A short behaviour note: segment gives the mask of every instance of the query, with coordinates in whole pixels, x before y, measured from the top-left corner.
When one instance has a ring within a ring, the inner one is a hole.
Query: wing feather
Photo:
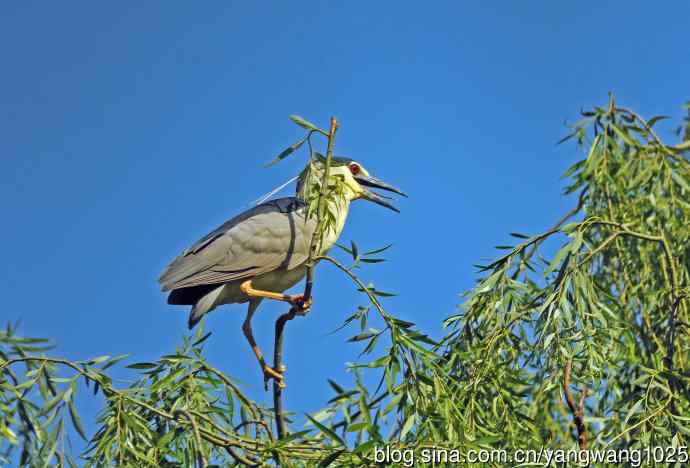
[[[292,269],[307,260],[310,239],[316,223],[312,220],[305,221],[304,203],[296,198],[282,198],[263,203],[231,219],[198,241],[169,264],[160,276],[159,281],[163,291],[209,284],[217,284],[246,279],[280,268]]]

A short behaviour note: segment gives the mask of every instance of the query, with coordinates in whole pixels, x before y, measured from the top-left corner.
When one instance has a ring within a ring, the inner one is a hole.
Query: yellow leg
[[[251,325],[251,320],[258,304],[258,302],[252,301],[249,306],[247,316],[242,327],[244,334],[252,349],[262,370],[264,377],[264,384],[266,391],[268,388],[268,382],[271,378],[275,379],[278,384],[281,388],[285,388],[284,378],[282,374],[268,365],[265,361],[264,357],[253,336],[253,333]]]
[[[299,312],[303,314],[308,311],[312,303],[312,299],[304,303],[304,297],[302,294],[294,295],[289,295],[262,290],[254,289],[251,280],[247,280],[240,285],[240,290],[249,297],[264,298],[280,301],[287,302],[294,306],[297,306],[300,310]]]

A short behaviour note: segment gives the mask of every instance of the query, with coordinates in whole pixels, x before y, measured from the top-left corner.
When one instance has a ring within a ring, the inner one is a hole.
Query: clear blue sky
[[[355,239],[363,249],[393,243],[388,262],[363,269],[362,277],[400,296],[385,301],[390,311],[438,337],[442,322],[460,303],[459,295],[477,279],[472,264],[497,253],[491,246],[508,243],[508,231],[532,233],[547,227],[574,202],[561,197],[560,173],[579,156],[574,145],[554,146],[583,106],[606,103],[607,91],[615,91],[619,101],[648,115],[663,113],[680,119],[682,102],[690,97],[689,2],[598,2],[220,2],[19,2],[0,5],[0,215],[2,323],[21,319],[23,334],[54,338],[59,346],[55,353],[74,359],[130,352],[138,362],[170,352],[186,332],[187,308],[168,306],[155,281],[165,264],[192,242],[298,171],[304,156],[266,170],[261,166],[303,133],[286,118],[295,112],[326,127],[330,114],[342,121],[335,152],[358,159],[374,174],[405,189],[411,197],[399,201],[400,215],[361,201],[353,206],[342,240]],[[363,301],[345,278],[326,264],[318,268],[314,307],[309,317],[291,322],[286,339],[287,407],[306,412],[321,407],[331,394],[325,379],[347,380],[344,362],[356,360],[359,347],[345,343],[348,334],[327,335]],[[206,345],[209,360],[241,380],[252,395],[267,402],[257,365],[240,329],[246,310],[237,304],[216,310],[206,322],[213,335]],[[258,340],[270,354],[274,319],[285,306],[265,303],[254,323]],[[671,125],[661,135],[672,139]]]

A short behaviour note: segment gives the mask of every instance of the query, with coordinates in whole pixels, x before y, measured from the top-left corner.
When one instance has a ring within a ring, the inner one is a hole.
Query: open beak
[[[354,175],[355,180],[362,186],[377,188],[397,193],[407,198],[407,195],[399,189],[376,178],[359,173],[360,174]],[[399,213],[400,211],[389,202],[385,199],[390,197],[385,197],[364,188],[361,194],[361,198],[371,201]]]

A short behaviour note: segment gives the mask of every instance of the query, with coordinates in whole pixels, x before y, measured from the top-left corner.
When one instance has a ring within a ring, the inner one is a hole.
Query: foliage
[[[586,111],[567,137],[586,149],[586,156],[567,171],[566,194],[577,194],[577,205],[548,231],[534,235],[514,234],[515,246],[498,246],[506,253],[479,269],[482,275],[457,313],[444,321],[446,334],[438,343],[386,310],[383,303],[390,294],[360,280],[361,267],[383,261],[379,256],[386,248],[363,251],[354,243],[340,248],[351,257],[351,262],[324,255],[314,259],[333,265],[351,279],[366,301],[342,325],[354,331],[349,341],[363,347],[360,361],[350,367],[356,378],[352,388],[329,379],[335,396],[320,410],[308,415],[305,427],[296,427],[281,440],[273,433],[274,411],[256,404],[232,379],[204,360],[202,331],[156,362],[131,364],[140,377],[130,385],[116,386],[106,372],[125,357],[103,357],[77,362],[45,357],[46,341],[20,338],[11,327],[0,338],[0,456],[20,458],[25,466],[77,466],[69,440],[79,434],[88,441],[80,463],[89,466],[221,466],[278,464],[294,466],[371,464],[374,448],[386,445],[419,451],[430,446],[458,449],[465,455],[472,449],[611,448],[690,446],[690,412],[689,373],[690,321],[687,298],[690,291],[690,166],[684,154],[690,147],[689,120],[678,128],[683,141],[673,147],[662,142],[654,129],[663,117],[645,120],[631,110],[616,106],[612,97],[607,106]],[[81,381],[104,400],[95,434],[86,434],[74,403]],[[312,149],[311,135],[330,135],[297,115],[291,118],[309,133],[279,155],[276,163],[308,144],[311,156],[302,183],[319,160]],[[319,209],[320,171],[307,186],[306,201],[328,229],[329,202]],[[338,180],[330,179],[325,197],[337,195]],[[502,466],[505,461],[491,461],[489,465]]]
[[[564,176],[571,178],[565,193],[579,192],[578,203],[554,228],[537,235],[512,234],[520,241],[516,246],[500,246],[509,252],[481,269],[486,274],[468,295],[462,312],[445,321],[454,330],[446,337],[443,363],[445,371],[453,377],[451,386],[459,417],[442,417],[447,432],[473,440],[489,437],[492,447],[512,448],[544,445],[554,448],[567,446],[575,440],[572,420],[583,420],[584,446],[618,448],[689,445],[690,431],[687,351],[690,345],[688,306],[690,215],[690,168],[679,147],[666,146],[652,129],[661,116],[646,121],[629,109],[617,107],[612,97],[607,107],[585,112],[566,139],[575,138],[581,146],[588,146],[587,157],[573,165]],[[572,399],[569,379],[572,365],[572,381],[579,389],[581,401],[569,409],[562,395],[566,389]],[[552,259],[543,257],[540,249],[546,240],[559,240],[562,244]],[[419,438],[425,440],[434,436],[435,423],[429,423]]]
[[[80,380],[89,388],[104,398],[104,406],[98,418],[99,428],[88,440],[85,466],[194,466],[196,461],[205,465],[205,460],[223,463],[242,458],[236,451],[250,445],[253,449],[257,432],[264,431],[270,439],[273,433],[265,422],[265,411],[247,398],[230,378],[204,361],[201,353],[202,344],[210,334],[202,336],[199,329],[194,343],[187,339],[175,353],[161,357],[157,362],[132,364],[126,367],[142,372],[140,378],[125,388],[117,389],[105,371],[127,356],[103,356],[86,361],[75,362],[29,355],[36,350],[29,346],[37,341],[16,337],[10,328],[0,339],[3,346],[2,357],[7,360],[5,370],[13,384],[3,383],[4,427],[9,445],[4,447],[6,460],[12,447],[21,439],[21,463],[30,466],[77,466],[71,454],[65,451],[66,428],[65,421],[69,418],[77,434],[87,440],[85,432],[74,402]],[[24,363],[26,371],[18,377],[9,365]],[[17,427],[16,434],[10,430],[10,426]]]

